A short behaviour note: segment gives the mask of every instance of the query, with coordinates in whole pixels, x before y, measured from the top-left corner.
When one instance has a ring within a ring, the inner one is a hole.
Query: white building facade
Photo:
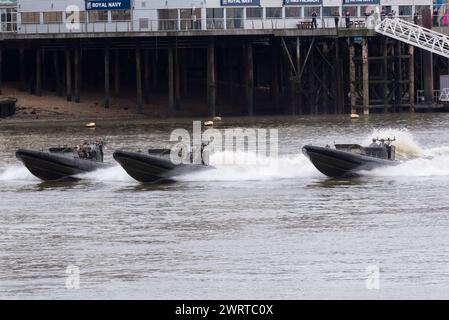
[[[316,23],[318,28],[335,28],[336,21],[335,17],[339,15],[338,27],[346,27],[343,14],[349,12],[350,20],[359,22],[363,27],[363,21],[369,13],[382,8],[387,12],[394,11],[397,16],[412,17],[415,12],[419,13],[423,8],[432,8],[433,0],[269,0],[86,0],[17,0],[17,32],[22,33],[54,33],[77,32],[143,32],[166,31],[222,30],[239,29],[249,30],[268,29],[286,29],[302,27],[310,27],[312,16],[316,15]]]

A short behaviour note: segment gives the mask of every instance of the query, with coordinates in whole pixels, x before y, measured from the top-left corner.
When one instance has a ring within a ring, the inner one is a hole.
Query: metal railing
[[[140,18],[135,20],[121,21],[98,21],[80,22],[77,26],[64,23],[66,22],[43,23],[26,23],[10,25],[6,28],[2,28],[2,32],[15,32],[23,34],[93,33],[124,32],[151,32],[176,31],[181,32],[189,31],[191,32],[205,30],[266,30],[289,29],[313,29],[358,28],[368,28],[373,16],[352,16],[348,17],[342,16],[338,17],[334,16],[319,16],[313,21],[312,17],[292,18],[210,18],[184,19],[156,19]],[[411,16],[399,16],[393,17],[413,23],[417,21],[420,25],[421,20],[421,16]],[[393,18],[391,17],[384,17],[384,20]]]
[[[157,20],[142,18],[136,20],[122,21],[112,21],[80,22],[77,26],[68,24],[64,22],[44,23],[26,23],[18,24],[14,32],[25,34],[47,34],[68,33],[131,32],[186,31],[215,30],[264,30],[287,29],[311,29],[336,28],[335,16],[323,16],[315,18],[316,26],[312,21],[312,17],[298,18],[257,18],[253,19],[235,18],[179,19],[157,19]],[[349,19],[349,25],[344,17],[339,17],[338,22],[338,28],[366,28],[367,16],[351,16]]]
[[[385,19],[378,24],[375,28],[376,32],[395,39],[412,45],[417,47],[440,55],[449,59],[449,37],[443,34],[407,21],[397,18],[393,18],[391,19]]]
[[[417,104],[423,104],[426,102],[425,95],[425,91],[423,90],[416,90],[416,94]],[[440,90],[433,90],[433,103],[446,102],[445,100],[440,100],[441,94]]]

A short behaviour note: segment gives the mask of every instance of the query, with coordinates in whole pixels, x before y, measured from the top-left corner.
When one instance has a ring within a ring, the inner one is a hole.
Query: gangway
[[[401,19],[397,18],[386,18],[375,25],[375,31],[386,36],[390,37],[428,51],[435,53],[444,57],[449,58],[449,38],[445,35]]]

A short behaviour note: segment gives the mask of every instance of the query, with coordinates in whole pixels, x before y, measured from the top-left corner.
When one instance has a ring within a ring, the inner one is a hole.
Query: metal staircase
[[[429,51],[447,58],[449,58],[449,37],[445,35],[398,18],[386,18],[375,26],[375,31],[386,36],[393,38],[420,48]]]

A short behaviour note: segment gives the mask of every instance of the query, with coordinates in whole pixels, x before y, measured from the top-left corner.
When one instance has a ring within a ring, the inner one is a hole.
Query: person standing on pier
[[[317,21],[316,23],[317,14],[316,10],[313,10],[312,15],[311,13],[312,19],[312,29],[316,29],[317,27]]]
[[[346,28],[350,28],[350,23],[351,25],[350,18],[350,13],[348,9],[345,14],[345,20]]]
[[[338,29],[339,25],[339,23],[340,15],[338,10],[337,9],[334,13],[335,28]]]
[[[438,8],[435,7],[433,10],[433,26],[438,26],[438,14],[439,16]]]
[[[419,16],[418,12],[415,11],[414,18],[413,16],[414,24],[418,25],[419,23]]]

